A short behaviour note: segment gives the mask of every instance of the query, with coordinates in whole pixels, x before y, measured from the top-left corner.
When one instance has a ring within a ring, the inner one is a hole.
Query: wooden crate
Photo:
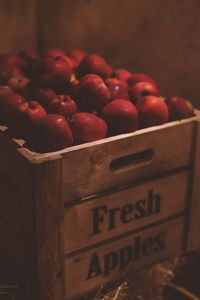
[[[135,133],[121,135],[82,145],[70,147],[58,152],[42,154],[34,153],[22,146],[25,141],[10,139],[5,128],[1,126],[0,139],[0,191],[1,195],[0,208],[0,232],[2,239],[0,250],[9,262],[9,267],[14,269],[16,278],[23,286],[27,300],[61,300],[76,299],[95,291],[101,286],[123,279],[129,273],[166,258],[196,249],[200,246],[200,242],[197,238],[200,227],[199,217],[200,207],[200,184],[198,176],[200,169],[200,160],[198,156],[200,149],[200,115],[197,111],[196,116],[189,119],[168,123],[164,125],[136,131]]]

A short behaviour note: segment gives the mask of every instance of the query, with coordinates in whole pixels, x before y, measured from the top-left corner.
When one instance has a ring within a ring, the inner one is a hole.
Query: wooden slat
[[[63,270],[64,264],[64,258],[62,230],[64,214],[64,210],[62,194],[62,186],[61,182],[62,178],[62,160],[60,156],[60,159],[53,160],[36,166],[36,170],[35,203],[36,230],[37,246],[37,260],[40,300],[61,300],[65,299],[64,274]]]
[[[65,202],[86,196],[97,192],[116,187],[120,185],[135,181],[137,179],[151,176],[183,166],[189,165],[191,161],[191,152],[193,145],[193,135],[195,127],[194,121],[188,122],[177,122],[173,125],[161,126],[127,135],[123,135],[116,138],[104,140],[89,147],[79,148],[63,153],[64,172],[63,173],[63,185],[65,196]],[[136,163],[117,169],[111,169],[110,165],[113,161],[118,158],[143,152],[147,150],[153,150],[153,158],[142,162]]]
[[[197,125],[197,130],[196,141],[194,157],[193,181],[192,186],[192,192],[190,208],[189,227],[188,232],[187,251],[193,251],[199,249],[200,249],[200,241],[199,237],[200,227],[200,119],[199,122],[195,125]]]
[[[66,282],[67,294],[66,299],[77,299],[92,290],[108,283],[124,278],[129,272],[132,273],[137,270],[170,257],[181,254],[185,250],[183,247],[185,234],[184,229],[184,219],[182,217],[163,224],[137,234],[131,235],[123,239],[115,241],[89,251],[66,258],[65,263]]]
[[[61,248],[62,243],[61,228],[63,221],[63,214],[64,208],[63,203],[61,179],[62,181],[62,160],[56,160],[57,156],[52,159],[50,158],[46,163],[41,160],[37,161],[34,156],[12,140],[4,133],[0,132],[0,173],[4,176],[6,181],[10,182],[19,195],[18,199],[12,197],[7,205],[13,210],[12,201],[14,206],[19,203],[20,212],[15,222],[22,223],[22,228],[20,232],[20,245],[23,249],[24,257],[24,263],[21,267],[21,273],[26,274],[22,289],[26,290],[30,300],[40,299],[51,300],[59,300],[64,298],[64,275],[62,274],[64,253]],[[6,220],[10,220],[9,207],[5,209],[7,215]]]
[[[164,219],[177,214],[182,213],[186,210],[188,197],[188,184],[191,173],[187,170],[171,175],[165,176],[159,179],[150,180],[136,185],[120,191],[118,190],[109,194],[98,197],[94,199],[83,201],[71,207],[65,207],[64,229],[65,253],[72,252],[90,246],[94,244],[117,236],[123,234]]]

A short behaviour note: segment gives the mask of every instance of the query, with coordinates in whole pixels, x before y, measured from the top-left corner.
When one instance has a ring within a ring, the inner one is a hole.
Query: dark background
[[[158,82],[163,95],[178,95],[190,98],[196,106],[200,108],[200,0],[75,0],[0,0],[0,52],[19,51],[26,48],[42,48],[47,47],[60,48],[67,51],[72,48],[81,48],[91,53],[95,52],[104,55],[114,67],[125,67],[134,72],[145,72],[155,78]]]

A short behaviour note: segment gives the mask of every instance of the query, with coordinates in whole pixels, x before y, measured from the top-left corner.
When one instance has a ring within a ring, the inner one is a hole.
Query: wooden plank
[[[63,271],[64,261],[63,240],[62,235],[63,231],[62,229],[64,216],[64,212],[62,188],[62,157],[58,159],[43,163],[35,166],[36,170],[35,176],[36,182],[34,199],[35,199],[36,234],[37,248],[37,257],[38,277],[39,289],[40,293],[39,300],[61,300],[65,299],[64,275]]]
[[[106,139],[89,147],[73,149],[63,152],[63,165],[64,169],[63,176],[63,185],[65,196],[65,202],[73,200],[128,183],[132,182],[138,179],[151,176],[183,166],[189,165],[191,161],[191,151],[193,147],[193,134],[195,126],[195,121],[185,122],[176,122],[176,126],[159,126],[159,128],[151,128],[151,130],[138,131],[132,134],[123,135],[112,139]],[[147,153],[147,157],[137,161],[137,159],[132,163],[116,168],[111,168],[113,161],[122,157],[144,154]],[[148,157],[151,152],[153,155]]]
[[[26,274],[23,288],[26,290],[29,300],[41,299],[50,300],[59,300],[64,298],[64,276],[62,272],[63,267],[64,251],[61,251],[62,237],[60,232],[63,221],[62,212],[64,209],[62,195],[62,187],[61,183],[62,177],[62,163],[61,156],[59,162],[55,159],[59,157],[49,158],[47,163],[43,160],[37,160],[31,152],[23,148],[1,131],[0,136],[0,172],[19,194],[18,204],[12,194],[5,213],[9,213],[9,205],[11,210],[13,209],[12,204],[15,205],[19,204],[20,211],[16,221],[23,224],[20,233],[20,246],[26,254],[24,263],[25,269],[21,265],[21,273]],[[7,216],[6,221],[11,217]]]
[[[80,202],[72,206],[65,208],[64,227],[64,231],[65,253],[69,253],[92,245],[97,243],[132,231],[139,228],[184,212],[187,207],[189,179],[191,175],[188,169],[177,173],[141,183],[122,190],[117,190],[111,193]]]
[[[67,295],[66,299],[77,299],[82,297],[93,289],[96,289],[107,284],[126,277],[130,273],[148,266],[149,265],[170,257],[181,254],[185,250],[183,245],[185,235],[184,228],[184,218],[180,217],[172,221],[161,224],[150,229],[104,245],[98,248],[88,251],[66,258],[65,263],[66,283]]]
[[[195,136],[196,141],[194,154],[193,171],[192,195],[191,198],[190,211],[188,233],[187,250],[188,252],[196,250],[200,248],[199,231],[200,233],[200,216],[199,218],[200,212],[200,118],[198,123],[197,121],[197,125],[196,138]]]
[[[14,0],[16,1],[8,0],[0,0],[0,27],[2,30],[0,48],[0,52],[17,52],[23,49],[28,49],[37,47],[37,32],[38,28],[37,23],[37,0],[31,0],[28,1],[24,0]]]

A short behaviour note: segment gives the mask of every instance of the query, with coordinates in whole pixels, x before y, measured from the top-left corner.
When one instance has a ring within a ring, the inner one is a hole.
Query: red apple
[[[57,96],[57,95],[53,90],[49,88],[50,89],[46,88],[38,88],[37,90],[36,88],[33,94],[33,95],[42,106],[47,109],[48,106],[52,99],[56,98]]]
[[[9,124],[9,129],[13,136],[20,138],[25,138],[25,139],[30,136],[32,132],[31,132],[33,124],[39,120],[43,117],[47,115],[47,114],[44,108],[36,101],[32,100],[33,101],[23,102],[18,105],[16,109],[12,119]]]
[[[33,130],[33,134],[27,140],[27,144],[32,150],[43,153],[46,152],[58,151],[72,145],[73,141],[72,133],[67,120],[62,116],[55,114],[49,114],[34,123]]]
[[[109,103],[104,107],[103,112],[103,117],[106,122],[107,122],[108,126],[109,133],[110,135],[114,135],[132,132],[138,129],[138,115],[137,110],[133,103],[125,99],[118,99]]]
[[[109,102],[110,98],[110,93],[103,80],[100,76],[92,74],[88,74],[90,75],[86,75],[82,78],[77,86],[76,93],[77,100],[78,106],[82,111],[86,111],[101,110],[105,104]]]
[[[45,49],[42,51],[42,55],[44,56],[48,56],[55,57],[65,56],[65,52],[63,51],[62,50],[49,48],[50,49]]]
[[[2,124],[9,125],[9,124],[13,117],[15,113],[16,109],[19,105],[25,101],[22,95],[12,92],[0,96],[0,123]]]
[[[68,117],[74,114],[78,111],[76,102],[69,96],[67,95],[56,95],[58,96],[50,100],[46,107],[48,113],[59,114],[65,117]]]
[[[23,59],[19,56],[15,54],[9,53],[5,53],[0,55],[0,65],[4,65],[8,66],[19,67],[19,68],[23,67]]]
[[[169,111],[169,119],[170,121],[187,118],[194,116],[194,108],[190,100],[179,96],[174,96],[166,99],[166,103],[168,107]]]
[[[132,76],[132,72],[131,74],[128,70],[124,69],[117,69],[116,71],[115,69],[114,76],[114,77],[118,79],[119,80],[120,80],[124,81],[128,83],[129,80]]]
[[[70,59],[69,59],[65,56],[51,57],[53,56],[42,56],[38,64],[37,77],[35,78],[37,82],[42,85],[47,87],[57,85],[62,83],[63,84],[69,80],[72,73],[72,65]]]
[[[74,67],[74,60],[70,57],[66,55],[64,51],[57,49],[46,49],[42,51],[41,56],[42,57],[50,57],[57,60],[62,59],[67,61],[67,63],[70,63],[72,70]]]
[[[79,67],[77,71],[80,78],[87,74],[94,74],[98,75],[104,79],[111,77],[112,72],[112,68],[107,64],[103,57],[100,56],[95,54],[91,54],[84,57],[79,65]]]
[[[24,62],[24,64],[23,69],[26,75],[31,78],[34,76],[37,68],[37,66],[39,59],[39,55],[37,51],[33,50],[24,50],[19,53],[19,56],[23,58]]]
[[[106,137],[107,131],[107,126],[104,120],[97,116],[93,114],[85,112],[81,112],[74,114],[71,118],[71,128],[73,136],[74,142],[75,144],[79,144],[89,142],[95,141],[103,138]]]
[[[6,84],[8,80],[14,77],[25,77],[24,74],[20,68],[16,67],[14,67],[6,65],[2,65],[1,67],[0,65],[0,84]]]
[[[111,101],[117,99],[125,99],[129,100],[129,88],[128,84],[124,81],[119,80],[115,78],[108,78],[105,82],[106,86],[107,86],[110,93],[110,99]]]
[[[27,88],[31,81],[31,80],[25,77],[14,77],[12,78],[7,81],[7,85],[15,92],[21,94],[22,94],[25,98],[27,94],[26,92]]]
[[[149,82],[138,82],[131,86],[130,91],[131,100],[135,103],[137,104],[144,96],[150,95],[159,96],[159,91],[157,87],[151,83]]]
[[[77,68],[82,60],[86,55],[87,54],[83,51],[79,49],[75,49],[71,50],[68,54],[68,55],[73,61],[76,68]]]
[[[139,101],[137,105],[137,109],[139,114],[140,126],[142,128],[148,127],[156,125],[160,125],[166,123],[168,120],[169,115],[168,108],[164,100],[165,99],[161,97],[151,96],[146,96],[140,101]]]
[[[139,82],[148,82],[156,86],[157,86],[157,83],[149,76],[145,74],[141,73],[136,73],[132,75],[128,80],[129,85],[131,86]]]

